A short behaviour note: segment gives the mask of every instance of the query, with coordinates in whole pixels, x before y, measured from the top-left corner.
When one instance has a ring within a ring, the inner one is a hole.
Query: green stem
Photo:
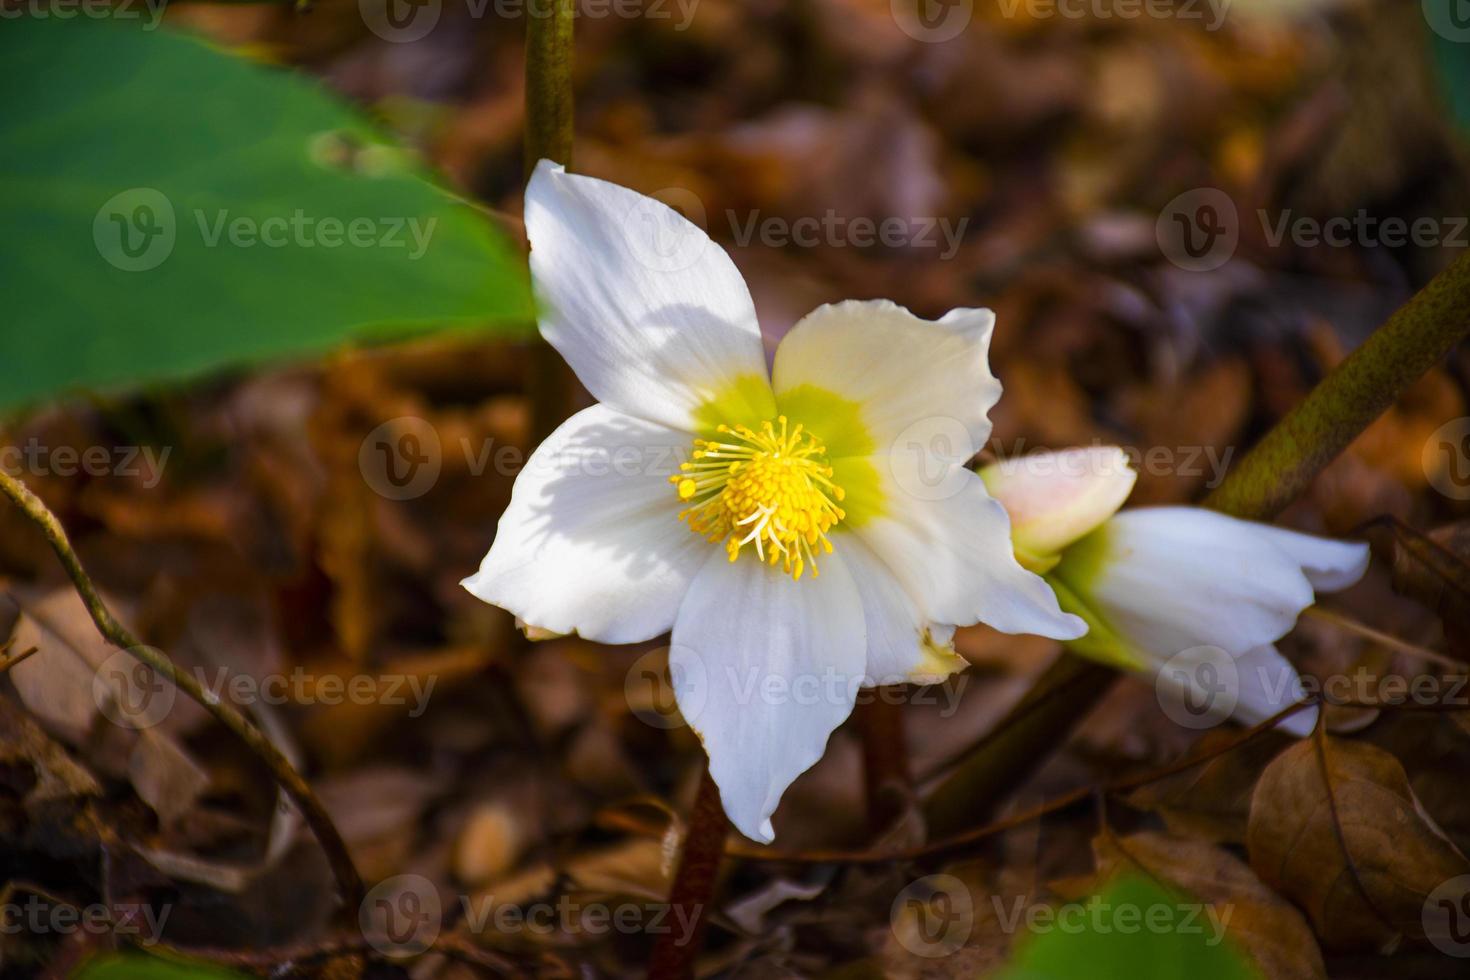
[[[1327,376],[1248,453],[1203,504],[1242,519],[1266,520],[1276,515],[1308,486],[1314,477],[1470,331],[1470,256],[1468,252],[1435,277]],[[1109,669],[1066,652],[1043,673],[1034,686],[924,803],[931,830],[940,834],[982,819],[1016,789],[1114,685],[1117,676]]]
[[[47,539],[83,602],[99,633],[110,643],[130,654],[185,692],[246,745],[269,768],[279,786],[297,806],[325,852],[336,879],[344,904],[344,913],[355,917],[364,897],[362,881],[345,844],[325,808],[306,781],[278,748],[236,708],[205,691],[198,679],[157,650],[144,645],[112,616],[77,556],[59,519],[21,481],[0,470],[0,492],[14,502]]]
[[[1400,308],[1259,441],[1204,503],[1208,507],[1239,517],[1265,521],[1277,514],[1306,489],[1314,477],[1435,364],[1439,363],[1470,330],[1470,253],[1465,253]]]
[[[550,0],[544,12],[528,18],[526,43],[524,161],[527,180],[540,160],[547,159],[571,167],[574,123],[572,75],[573,59],[573,29],[576,0]],[[539,445],[568,414],[570,381],[567,370],[556,351],[543,341],[532,346],[529,376],[533,438]]]

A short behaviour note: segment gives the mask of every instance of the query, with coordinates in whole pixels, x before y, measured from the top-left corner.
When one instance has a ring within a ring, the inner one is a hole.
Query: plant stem
[[[576,0],[550,0],[544,15],[528,17],[526,43],[524,162],[527,181],[539,160],[546,159],[571,167],[573,140],[573,29]],[[558,353],[543,341],[532,345],[529,375],[533,439],[538,445],[565,419],[569,409],[569,374]]]
[[[524,159],[527,179],[540,159],[549,159],[568,167],[571,163],[573,139],[573,95],[572,88],[574,0],[549,0],[545,15],[527,18],[525,87],[526,91],[525,111]]]
[[[1428,370],[1443,359],[1470,330],[1470,253],[1465,254],[1434,278],[1345,359],[1253,447],[1206,500],[1204,505],[1244,519],[1266,520],[1280,512],[1308,486],[1313,478]]]
[[[1428,283],[1325,378],[1262,438],[1203,504],[1236,517],[1263,521],[1274,516],[1309,485],[1312,479],[1470,331],[1470,254],[1463,255]],[[1066,738],[1067,732],[1109,692],[1118,677],[1110,669],[1065,652],[963,763],[926,801],[926,815],[940,827],[953,827],[955,821],[981,819],[1005,798]]]
[[[111,615],[77,556],[61,523],[43,502],[19,480],[0,470],[0,490],[38,527],[51,546],[83,602],[99,633],[110,643],[122,649],[185,692],[244,743],[269,768],[279,786],[297,806],[325,852],[338,883],[345,910],[355,916],[364,897],[363,884],[345,844],[324,807],[306,781],[277,747],[237,709],[205,691],[196,677],[182,669],[167,656],[143,644]]]
[[[694,923],[684,936],[670,930],[660,934],[655,944],[649,967],[649,980],[688,980],[693,977],[696,960],[702,948],[719,868],[729,829],[717,786],[705,767],[691,812],[679,863],[668,901],[677,921]]]
[[[1032,687],[976,745],[924,801],[925,820],[932,836],[950,835],[986,817],[999,801],[1028,777],[1051,750],[1059,746],[1116,681],[1116,675],[1110,667],[1064,652],[1044,670]]]
[[[889,828],[909,808],[913,795],[902,704],[889,701],[884,697],[885,688],[874,689],[872,700],[857,705],[854,714],[861,735],[864,769],[864,783],[869,829],[875,835]]]

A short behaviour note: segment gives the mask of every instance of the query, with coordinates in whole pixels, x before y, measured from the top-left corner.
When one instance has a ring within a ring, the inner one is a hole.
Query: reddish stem
[[[696,962],[703,945],[719,868],[729,830],[717,787],[706,766],[691,810],[680,859],[670,895],[670,919],[675,923],[694,923],[687,930],[681,926],[661,933],[654,946],[649,968],[649,980],[692,980]]]
[[[909,766],[902,704],[888,699],[892,692],[875,688],[873,700],[857,705],[855,713],[861,735],[864,765],[865,793],[870,831],[876,835],[888,829],[909,807],[912,797],[912,778]]]

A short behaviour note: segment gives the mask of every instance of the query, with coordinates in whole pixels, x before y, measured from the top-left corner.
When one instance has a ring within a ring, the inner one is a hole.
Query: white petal
[[[926,623],[915,600],[864,541],[857,534],[840,534],[834,544],[853,578],[864,611],[867,636],[867,684],[935,683],[967,665],[952,648],[954,627]]]
[[[1300,565],[1314,588],[1321,592],[1335,591],[1349,587],[1358,581],[1366,571],[1370,556],[1369,546],[1363,543],[1332,540],[1263,524],[1254,524],[1252,529],[1263,535]]]
[[[1290,630],[1301,610],[1313,602],[1312,587],[1296,562],[1248,523],[1197,507],[1158,507],[1123,511],[1067,551],[1053,574],[1100,615],[1111,628],[1152,659],[1165,659],[1194,646],[1215,645],[1234,655],[1271,642]]]
[[[697,576],[677,616],[670,651],[670,668],[680,712],[702,739],[726,812],[735,826],[749,838],[768,844],[774,835],[770,819],[788,785],[822,756],[829,735],[850,713],[866,668],[864,616],[855,586],[839,555],[823,556],[818,578],[807,574],[800,582],[747,556],[732,562],[717,548]]]
[[[1297,669],[1273,645],[1267,644],[1249,649],[1236,659],[1240,687],[1236,707],[1231,716],[1244,725],[1249,726],[1261,723],[1306,695]],[[1300,711],[1277,724],[1276,728],[1298,737],[1307,737],[1317,722],[1318,707],[1314,706]]]
[[[493,543],[477,574],[462,583],[475,596],[508,610],[527,623],[552,633],[576,633],[599,642],[622,643],[643,641],[671,629],[681,599],[705,556],[715,549],[677,518],[682,506],[667,477],[677,471],[677,454],[687,449],[688,436],[600,405],[582,411],[563,424],[535,451],[514,483],[511,503],[503,515]]]
[[[740,417],[720,420],[751,423],[774,415],[758,322],[748,288],[727,254],[696,226],[660,202],[609,182],[565,173],[561,167],[543,159],[538,165],[526,193],[525,215],[533,280],[544,306],[540,319],[541,332],[569,363],[581,381],[598,400],[627,413],[683,430],[695,430],[697,409],[715,399],[737,399],[744,410],[723,413]]]
[[[773,371],[774,386],[782,397],[809,385],[857,404],[872,443],[863,454],[880,454],[905,450],[912,442],[962,464],[984,445],[992,429],[986,414],[1000,397],[1001,387],[988,366],[988,352],[995,316],[986,309],[955,309],[937,321],[924,320],[890,301],[849,301],[820,307],[797,323],[778,346]],[[835,435],[817,431],[831,446],[838,441]]]
[[[1053,555],[1100,525],[1118,511],[1131,492],[1137,476],[1121,448],[1101,446],[1070,449],[1008,458],[985,467],[979,473],[991,495],[1001,502],[1010,515],[1015,548],[1037,557]]]
[[[883,484],[884,511],[853,529],[903,584],[905,591],[918,601],[925,621],[965,626],[983,622],[1006,633],[1033,633],[1058,639],[1075,639],[1087,631],[1081,618],[1061,612],[1055,594],[1042,578],[1022,568],[1013,554],[1008,517],[1003,507],[988,495],[977,474],[956,466],[935,485],[946,489],[937,499],[924,499],[903,489],[902,467],[913,464],[897,455],[873,460]]]

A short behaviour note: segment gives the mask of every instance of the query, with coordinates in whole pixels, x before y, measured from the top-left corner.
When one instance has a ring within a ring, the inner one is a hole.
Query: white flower
[[[1086,625],[1061,611],[1047,583],[1017,564],[1005,512],[958,456],[924,452],[912,433],[937,418],[973,449],[989,436],[987,413],[1001,391],[986,362],[994,316],[988,310],[960,310],[928,322],[889,302],[849,302],[818,308],[790,330],[768,375],[756,314],[746,285],[727,255],[697,228],[660,203],[613,184],[572,175],[543,160],[527,189],[526,216],[533,278],[545,307],[539,327],[600,403],[570,418],[537,450],[518,479],[490,552],[465,588],[542,630],[610,643],[642,642],[672,629],[670,664],[680,710],[702,739],[727,812],[743,834],[763,842],[773,839],[770,818],[788,784],[820,758],[829,735],[850,714],[859,685],[940,676],[964,664],[949,646],[954,627],[983,621],[1001,630],[1075,639]]]
[[[980,471],[991,493],[1011,511],[1016,550],[1028,567],[1045,572],[1064,608],[1088,620],[1089,634],[1069,645],[1077,652],[1155,678],[1161,695],[1210,721],[1228,714],[1247,724],[1262,722],[1302,696],[1300,677],[1272,643],[1291,629],[1302,610],[1314,602],[1314,590],[1333,591],[1354,584],[1366,570],[1369,554],[1365,544],[1332,541],[1191,507],[1150,507],[1118,512],[1136,477],[1121,449],[1100,447],[1012,458]],[[1315,722],[1316,708],[1299,712],[1282,723],[1283,729],[1305,736]]]

